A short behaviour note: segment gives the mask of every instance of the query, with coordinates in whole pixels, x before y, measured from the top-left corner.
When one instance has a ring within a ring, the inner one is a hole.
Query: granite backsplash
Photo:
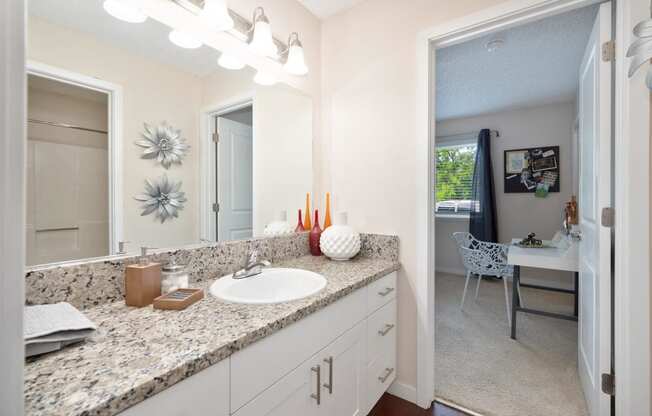
[[[26,273],[25,292],[27,305],[67,302],[81,309],[121,300],[124,293],[124,279],[125,267],[138,261],[139,256],[129,255],[107,259],[97,259],[64,264],[29,268]],[[159,250],[148,256],[150,260],[164,264],[171,259],[187,266],[191,283],[197,283],[228,274],[240,269],[247,253],[254,249],[258,251],[259,257],[273,262],[309,254],[308,232],[285,237],[267,238],[211,243],[170,250]],[[362,246],[360,256],[398,261],[399,237],[374,234],[361,234]]]

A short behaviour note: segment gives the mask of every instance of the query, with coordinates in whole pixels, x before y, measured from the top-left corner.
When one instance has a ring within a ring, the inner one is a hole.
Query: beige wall
[[[297,82],[291,85],[313,98],[313,113],[312,117],[313,131],[313,183],[312,187],[316,199],[323,205],[323,194],[329,189],[322,186],[328,182],[323,176],[323,167],[320,161],[324,160],[322,142],[321,100],[322,78],[322,50],[323,46],[322,35],[322,22],[296,0],[232,0],[228,2],[230,8],[246,17],[250,16],[255,7],[262,6],[270,21],[275,37],[285,42],[290,32],[298,32],[304,49],[306,62],[309,68],[309,73],[306,77],[297,78]]]
[[[368,0],[347,11],[327,19],[322,28],[322,59],[323,65],[322,106],[323,139],[320,144],[321,189],[332,189],[335,210],[349,210],[349,222],[362,231],[397,234],[401,240],[400,258],[403,268],[399,274],[399,341],[398,382],[416,387],[416,332],[417,322],[415,298],[416,272],[416,234],[415,205],[417,200],[415,175],[416,147],[416,44],[418,32],[425,29],[499,3],[495,0],[432,1],[428,0],[397,1],[393,0]]]
[[[104,80],[121,86],[123,91],[123,162],[124,240],[130,241],[130,250],[142,245],[161,247],[199,241],[198,208],[198,140],[199,122],[197,111],[200,105],[200,80],[194,76],[103,43],[90,36],[30,16],[28,24],[28,59]],[[168,171],[152,161],[139,158],[143,149],[133,144],[143,130],[143,123],[157,124],[166,121],[181,130],[191,148],[182,166],[174,165]],[[178,219],[161,224],[155,220],[153,215],[141,217],[140,202],[132,198],[142,192],[145,178],[157,178],[165,172],[171,178],[183,181],[183,189],[188,200]]]
[[[250,69],[238,71],[220,71],[202,79],[202,107],[211,111],[222,105],[232,103],[248,96],[253,99],[253,137],[254,141],[253,156],[253,197],[254,216],[253,220],[254,236],[261,236],[266,225],[277,218],[280,211],[287,211],[289,220],[296,218],[296,210],[303,207],[306,193],[313,191],[313,141],[314,131],[313,120],[315,100],[296,89],[283,84],[271,86],[259,86],[252,82],[254,72]]]
[[[526,236],[530,232],[535,232],[539,238],[549,239],[560,229],[562,205],[571,197],[573,187],[572,150],[572,129],[576,111],[574,102],[566,102],[520,109],[473,117],[447,120],[437,123],[437,135],[448,135],[476,131],[485,128],[499,130],[500,138],[492,138],[491,146],[496,203],[499,241],[506,244],[513,238]],[[538,146],[560,146],[560,171],[561,187],[559,193],[551,193],[545,198],[536,198],[534,194],[514,193],[504,193],[504,150]],[[468,220],[437,218],[436,223],[436,270],[464,272],[455,244],[449,236],[456,231],[468,231]],[[572,286],[572,277],[569,273],[549,272],[542,270],[524,269],[522,273],[524,278],[542,280],[542,283]]]

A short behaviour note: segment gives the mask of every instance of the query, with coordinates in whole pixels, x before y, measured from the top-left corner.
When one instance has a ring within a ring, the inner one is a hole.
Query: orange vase
[[[312,229],[310,205],[310,195],[308,192],[306,195],[306,199],[305,216],[303,224],[305,230],[309,230],[308,231]]]
[[[325,230],[332,225],[331,219],[330,206],[330,193],[326,193],[326,209],[325,213],[323,230]]]

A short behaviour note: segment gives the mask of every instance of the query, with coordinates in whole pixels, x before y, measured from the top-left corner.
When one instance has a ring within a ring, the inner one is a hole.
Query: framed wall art
[[[559,165],[560,155],[559,146],[544,146],[531,148],[506,150],[504,152],[504,193],[533,193],[537,192],[537,196],[545,195],[549,192],[560,192],[560,170]]]

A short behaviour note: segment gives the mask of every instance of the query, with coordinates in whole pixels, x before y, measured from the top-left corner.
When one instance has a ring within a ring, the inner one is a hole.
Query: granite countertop
[[[84,343],[28,361],[25,367],[25,414],[30,415],[113,415],[218,362],[250,344],[332,303],[350,293],[399,268],[399,262],[378,258],[359,257],[347,262],[335,262],[322,257],[303,256],[274,263],[274,267],[293,267],[317,272],[326,277],[328,284],[320,293],[301,300],[271,305],[252,305],[227,303],[211,296],[207,290],[212,281],[199,283],[206,291],[206,298],[182,311],[160,311],[151,307],[139,308],[127,307],[122,300],[84,310],[85,314],[98,325],[99,329],[94,337]]]

